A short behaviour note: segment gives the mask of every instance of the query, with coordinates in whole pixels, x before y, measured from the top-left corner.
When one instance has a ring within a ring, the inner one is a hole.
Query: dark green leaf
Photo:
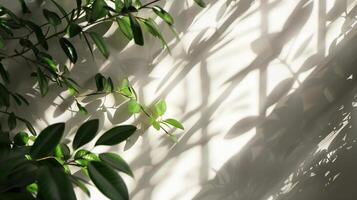
[[[105,58],[108,58],[109,56],[109,52],[107,47],[102,37],[95,32],[89,32],[90,36],[98,48],[99,50]]]
[[[129,40],[133,39],[133,34],[130,24],[130,20],[128,16],[124,16],[120,18],[117,18],[117,22],[119,27],[121,31]]]
[[[25,0],[19,0],[19,1],[21,5],[22,12],[23,14],[27,13],[31,13],[25,2]]]
[[[112,153],[106,152],[108,153],[103,153],[99,155],[99,157],[101,160],[102,161],[109,166],[115,169],[125,173],[133,177],[133,174],[129,166],[122,157],[117,154],[113,153]]]
[[[94,184],[95,184],[100,191],[110,199],[121,200],[128,200],[129,198],[128,191],[124,181],[122,179],[114,170],[107,166],[101,163],[101,162],[94,161],[89,163],[88,168],[89,175]]]
[[[205,8],[206,7],[206,3],[202,0],[194,0],[200,7]]]
[[[132,0],[124,0],[124,5],[127,9],[128,8],[132,5]]]
[[[119,143],[125,140],[129,137],[136,131],[136,127],[131,125],[121,125],[123,126],[118,126],[111,129],[104,133],[97,141],[95,145],[95,146],[100,145],[114,145]]]
[[[5,47],[5,43],[4,39],[0,36],[0,49],[3,49]]]
[[[82,1],[83,0],[76,0],[77,10],[77,18],[79,18],[81,9]]]
[[[34,23],[30,21],[24,20],[24,22],[28,27],[34,31],[39,44],[41,44],[41,45],[44,49],[48,50],[48,46],[46,38],[42,31],[41,27]]]
[[[6,87],[2,84],[0,82],[0,105],[2,105],[6,107],[9,107],[10,105],[10,94]]]
[[[39,67],[38,69],[37,67],[37,77],[39,85],[41,96],[43,97],[47,94],[48,90],[48,80]]]
[[[71,22],[73,23],[70,23],[67,29],[67,33],[70,38],[71,38],[79,34],[80,32],[81,34],[82,29],[78,24]]]
[[[21,101],[27,105],[29,105],[29,102],[25,99],[27,98],[25,98],[21,95],[17,93],[15,95],[19,98],[20,98]]]
[[[98,73],[95,75],[95,79],[97,90],[98,91],[103,91],[104,89],[104,87],[106,80],[105,78],[102,74]]]
[[[115,9],[117,13],[120,13],[124,7],[124,3],[120,0],[115,0]]]
[[[43,10],[43,15],[44,15],[46,19],[51,25],[56,26],[60,24],[61,24],[61,20],[59,16],[54,12],[50,11],[46,9]]]
[[[8,126],[10,130],[13,130],[16,126],[16,117],[14,113],[12,112],[11,112],[8,117]]]
[[[183,126],[178,120],[170,118],[171,119],[167,119],[162,122],[164,122],[173,126],[180,129],[184,130],[184,127]]]
[[[31,123],[26,120],[22,119],[22,120],[25,124],[27,128],[33,136],[36,136],[37,135],[35,130]]]
[[[10,82],[9,78],[9,74],[7,70],[6,70],[2,64],[1,62],[0,65],[0,74],[4,82],[8,83]]]
[[[75,200],[76,198],[72,185],[67,174],[62,170],[57,169],[46,166],[40,168],[38,177],[38,181],[39,195],[42,199],[52,199]]]
[[[106,4],[104,0],[94,0],[93,4],[92,5],[92,10],[90,18],[90,22],[93,22],[105,16],[107,11],[103,8],[107,5]]]
[[[61,47],[65,53],[72,63],[76,63],[77,59],[77,53],[73,45],[68,40],[64,38],[60,38],[59,40]]]
[[[87,109],[79,103],[77,102],[76,104],[78,108],[80,113],[84,115],[87,115],[88,113]]]
[[[139,23],[135,17],[130,13],[129,14],[131,29],[133,34],[134,40],[137,45],[139,45],[143,46],[144,44],[143,34]]]
[[[65,123],[56,123],[58,124],[53,124],[45,128],[38,136],[30,150],[30,154],[34,160],[42,157],[47,156],[52,152],[59,143],[64,132],[65,127]]]
[[[171,25],[169,26],[173,25],[174,21],[171,15],[159,6],[155,6],[151,9],[153,9],[154,13],[160,17],[162,19],[169,25]]]
[[[79,127],[73,141],[73,149],[75,150],[91,141],[96,135],[99,127],[99,121],[98,119],[94,119],[86,122]]]
[[[87,187],[84,183],[83,181],[76,177],[77,176],[70,175],[69,177],[72,182],[73,183],[77,186],[89,197],[91,196],[90,193],[89,189]]]
[[[62,13],[63,17],[64,15],[67,22],[68,24],[70,21],[70,20],[67,13],[62,6],[58,4],[55,0],[51,0],[51,1],[57,8],[61,13]]]
[[[15,145],[20,146],[26,145],[28,143],[29,139],[29,135],[25,132],[18,132],[20,133],[16,134],[13,140]]]

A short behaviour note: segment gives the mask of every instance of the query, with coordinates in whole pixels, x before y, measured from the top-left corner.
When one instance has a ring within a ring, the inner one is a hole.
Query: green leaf
[[[30,21],[24,20],[24,22],[29,28],[33,30],[35,34],[39,44],[45,49],[48,50],[48,46],[46,38],[42,31],[41,27],[34,23]]]
[[[29,121],[22,119],[22,120],[25,124],[27,128],[33,136],[36,136],[37,135],[36,132],[34,128]]]
[[[206,7],[206,3],[202,0],[194,0],[196,3],[197,4],[201,7],[204,8]]]
[[[130,21],[131,29],[133,33],[134,40],[137,45],[139,45],[143,46],[144,44],[143,34],[139,23],[135,17],[130,13],[129,12],[129,17]]]
[[[29,135],[25,132],[19,132],[18,135],[17,133],[13,139],[15,145],[19,146],[23,146],[27,144],[29,140]]]
[[[133,38],[133,34],[130,24],[130,20],[128,16],[124,16],[120,18],[117,18],[117,21],[119,28],[121,31],[125,36],[128,40],[132,40]]]
[[[48,90],[48,80],[43,73],[40,68],[37,68],[37,77],[39,85],[41,96],[43,97],[47,94]]]
[[[74,192],[73,187],[67,174],[62,170],[60,170],[56,168],[52,168],[48,166],[44,166],[40,168],[38,176],[38,185],[39,195],[40,199],[56,199],[61,200],[59,199],[72,200],[76,200],[76,197]]]
[[[16,117],[14,113],[12,112],[11,112],[8,117],[8,126],[10,130],[13,130],[16,126]]]
[[[30,154],[33,159],[38,159],[49,155],[55,148],[59,143],[64,132],[65,127],[65,123],[56,123],[58,124],[53,124],[45,128],[38,136],[30,150]]]
[[[52,72],[56,73],[57,69],[57,65],[58,65],[53,59],[51,56],[45,53],[41,52],[40,51],[37,55],[39,58],[40,56],[41,61],[45,64],[51,68]]]
[[[135,99],[131,99],[128,104],[128,109],[130,113],[136,113],[140,112],[140,105]]]
[[[67,35],[71,38],[81,33],[82,31],[81,25],[80,27],[78,24],[71,22],[68,27],[67,30]]]
[[[96,21],[96,20],[101,18],[105,16],[107,12],[105,8],[103,8],[107,5],[106,4],[104,0],[94,0],[93,4],[92,5],[92,10],[90,18],[90,20],[88,21],[92,22]]]
[[[111,129],[106,132],[99,138],[95,144],[95,146],[102,145],[114,145],[119,143],[125,140],[131,136],[136,130],[137,129],[135,126],[129,125],[121,125],[123,126],[118,126]]]
[[[110,199],[121,200],[128,200],[129,196],[127,188],[124,181],[122,179],[114,170],[107,166],[101,163],[101,162],[94,161],[89,163],[88,168],[89,175],[91,179],[93,182],[102,193]]]
[[[171,15],[162,8],[159,6],[154,6],[152,9],[156,15],[157,15],[162,19],[169,25],[171,25],[169,26],[173,25],[174,21]]]
[[[155,120],[157,119],[150,118],[150,123],[155,129],[159,131],[161,127],[160,126],[159,122],[157,121]]]
[[[120,13],[124,7],[124,3],[120,0],[115,0],[115,9],[117,13]]]
[[[98,91],[102,91],[104,90],[104,86],[106,82],[106,80],[104,76],[102,74],[98,73],[95,75],[95,79],[97,90]]]
[[[69,177],[72,182],[73,183],[77,186],[89,197],[91,196],[90,193],[89,189],[87,187],[82,180],[81,180],[75,176],[71,175]]]
[[[162,44],[162,46],[167,48],[170,53],[170,51],[168,45],[166,41],[162,35],[157,24],[152,18],[149,18],[145,20],[144,23],[146,26],[149,32],[155,37],[159,38]]]
[[[0,105],[2,105],[6,107],[9,107],[10,105],[10,93],[4,85],[0,83]]]
[[[109,77],[106,81],[105,79],[104,87],[104,91],[109,92],[113,92],[114,90],[114,85],[112,79]]]
[[[76,104],[78,108],[80,113],[84,115],[87,115],[88,113],[87,109],[79,103],[77,102]]]
[[[62,13],[63,17],[64,15],[67,22],[68,24],[70,21],[70,20],[67,13],[62,6],[58,4],[55,0],[51,0],[51,1],[57,8],[61,13]]]
[[[9,74],[7,70],[6,70],[2,64],[1,62],[0,64],[0,74],[2,78],[5,83],[9,83],[10,82],[9,78]]]
[[[81,165],[82,166],[86,167],[87,166],[89,161],[99,161],[99,159],[97,155],[87,150],[83,149],[77,151],[74,157],[76,163]]]
[[[23,14],[27,13],[31,13],[25,2],[25,0],[19,0],[21,5],[22,12]]]
[[[109,152],[105,153],[99,154],[99,157],[101,161],[102,161],[109,166],[115,169],[125,173],[133,177],[133,173],[130,168],[129,166],[122,157],[117,154],[113,153],[110,153]]]
[[[166,111],[166,104],[165,100],[161,100],[155,104],[155,109],[156,113],[158,116],[162,116]]]
[[[95,32],[89,32],[90,36],[98,48],[99,50],[105,58],[108,58],[109,56],[109,51],[102,37]]]
[[[50,11],[46,9],[43,10],[43,15],[44,15],[46,19],[51,25],[56,26],[60,24],[61,24],[61,20],[59,16],[54,12]]]
[[[15,95],[24,103],[27,105],[29,105],[29,102],[25,99],[27,98],[25,98],[21,95],[17,93]]]
[[[73,45],[68,40],[64,38],[60,38],[59,40],[61,48],[62,48],[65,53],[72,63],[76,63],[78,56],[77,58],[77,53]]]
[[[73,149],[75,150],[91,141],[96,135],[99,127],[99,121],[98,119],[94,119],[86,122],[79,127],[74,138],[73,143]]]
[[[54,151],[54,154],[56,158],[58,158],[63,162],[61,159],[67,160],[68,159],[71,157],[70,149],[69,148],[66,144],[62,143],[58,145],[57,145]]]
[[[77,10],[77,18],[81,17],[80,16],[81,7],[82,3],[82,0],[76,0]]]
[[[166,119],[162,122],[164,122],[173,126],[180,129],[184,130],[184,128],[182,124],[177,120],[176,119],[168,118],[170,119]]]

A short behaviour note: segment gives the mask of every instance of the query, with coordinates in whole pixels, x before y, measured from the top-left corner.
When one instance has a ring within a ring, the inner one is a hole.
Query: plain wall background
[[[162,29],[171,49],[171,55],[160,47],[160,42],[146,35],[144,48],[127,41],[116,29],[116,24],[107,26],[105,37],[111,51],[110,59],[106,60],[95,50],[95,60],[90,58],[89,52],[84,43],[77,40],[74,44],[79,50],[80,60],[72,69],[73,78],[85,87],[95,89],[93,77],[97,72],[110,76],[117,82],[127,76],[138,92],[140,101],[149,105],[162,98],[166,99],[168,106],[166,116],[181,119],[185,126],[185,131],[175,131],[181,141],[175,145],[163,133],[159,133],[151,128],[147,130],[144,116],[130,116],[122,99],[110,96],[103,98],[87,98],[83,100],[92,115],[85,117],[67,109],[76,106],[65,91],[59,98],[54,91],[44,98],[31,98],[34,92],[35,82],[23,74],[16,74],[16,70],[26,70],[21,62],[8,61],[15,79],[20,80],[12,86],[30,97],[31,107],[18,109],[19,115],[29,117],[39,130],[48,125],[56,122],[67,121],[67,130],[70,135],[75,131],[79,124],[89,118],[100,118],[103,129],[108,129],[112,124],[135,123],[142,128],[124,145],[108,149],[119,153],[130,163],[135,175],[135,179],[124,176],[130,191],[130,195],[133,200],[172,200],[205,199],[246,199],[241,191],[235,195],[234,189],[226,190],[226,186],[214,191],[207,183],[218,174],[224,174],[220,180],[222,185],[233,177],[239,181],[233,166],[230,170],[221,167],[238,157],[242,147],[249,148],[249,142],[257,135],[255,130],[234,125],[242,119],[257,115],[267,96],[280,81],[293,77],[296,81],[293,88],[297,88],[304,79],[324,57],[334,53],[334,44],[339,42],[354,27],[355,19],[347,15],[356,5],[356,0],[206,0],[208,7],[202,10],[190,0],[168,0],[161,3],[173,16],[180,40],[176,39],[167,26],[161,23]],[[59,48],[51,48],[51,52],[64,60],[64,55]],[[98,191],[92,190],[92,199],[106,199]],[[212,195],[204,197],[196,196],[198,192],[213,190]],[[3,0],[5,4],[15,8],[17,4]],[[296,73],[302,67],[311,68],[303,73]],[[78,199],[87,199],[84,194],[78,191]],[[74,4],[71,0],[62,2],[69,7]],[[271,194],[267,193],[263,199],[273,200]],[[265,186],[269,188],[278,188],[284,184]],[[34,21],[41,12],[34,11]],[[38,3],[29,1],[35,9]],[[102,109],[103,104],[114,108]],[[243,124],[250,128],[249,119]],[[103,148],[94,150],[99,152],[108,148]],[[246,189],[245,193],[256,193]],[[227,139],[226,135],[230,135],[232,139]],[[46,2],[41,6],[49,6]]]

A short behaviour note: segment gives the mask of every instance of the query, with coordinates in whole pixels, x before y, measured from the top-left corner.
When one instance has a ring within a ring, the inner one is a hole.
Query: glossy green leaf
[[[83,149],[77,151],[74,157],[76,163],[80,165],[85,167],[87,166],[89,161],[99,161],[99,157],[95,154],[87,150]]]
[[[169,26],[173,25],[174,21],[171,15],[162,8],[159,6],[155,6],[151,9],[153,9],[154,13],[160,17],[162,19],[169,25],[171,25]]]
[[[94,0],[93,4],[92,5],[92,10],[90,18],[90,21],[93,22],[105,16],[107,11],[106,10],[104,7],[106,6],[106,4],[104,0]]]
[[[67,174],[62,170],[56,168],[52,168],[47,166],[44,166],[40,168],[38,176],[38,190],[40,199],[56,199],[61,200],[59,199],[72,200],[76,200],[76,197],[73,188],[72,184]]]
[[[121,125],[123,126],[118,126],[111,129],[106,132],[99,138],[95,144],[95,146],[100,145],[113,145],[118,144],[123,141],[130,137],[136,130],[137,129],[135,126],[129,125]]]
[[[10,82],[9,78],[9,74],[8,72],[2,64],[1,62],[0,65],[0,74],[2,78],[5,83],[9,83]]]
[[[200,7],[205,8],[206,7],[206,3],[202,0],[194,0]]]
[[[59,143],[61,139],[64,132],[65,127],[65,123],[56,123],[58,124],[53,124],[47,127],[40,133],[30,150],[30,154],[33,159],[38,159],[42,157],[48,156],[55,148]]]
[[[60,38],[59,41],[61,47],[65,53],[72,63],[76,63],[78,56],[77,58],[77,53],[74,47],[71,43],[71,42],[64,38]]]
[[[103,91],[104,89],[104,87],[106,80],[105,78],[102,74],[98,73],[95,75],[95,79],[97,90],[98,91]]]
[[[133,34],[130,23],[130,20],[128,16],[122,16],[124,17],[117,18],[117,21],[119,28],[123,34],[124,34],[127,39],[132,40],[133,38]]]
[[[88,168],[89,175],[91,179],[93,182],[102,193],[110,199],[121,200],[128,200],[129,196],[127,188],[124,181],[122,179],[114,170],[100,162],[99,162],[94,161],[89,163]]]
[[[50,11],[46,9],[43,10],[43,15],[44,15],[46,19],[51,25],[56,26],[60,24],[61,24],[61,20],[59,16],[54,12]]]
[[[99,121],[98,119],[94,119],[86,122],[79,127],[74,138],[73,143],[73,149],[75,150],[91,141],[96,135],[99,127]]]
[[[36,37],[38,42],[44,49],[48,50],[48,46],[46,38],[42,31],[41,27],[34,23],[30,21],[24,20],[24,22],[28,27],[34,31]]]
[[[115,8],[116,12],[120,13],[124,7],[124,3],[120,0],[115,0]]]
[[[41,96],[43,97],[47,94],[48,90],[48,80],[44,74],[39,67],[38,69],[37,67],[37,77],[40,90]]]
[[[161,126],[160,128],[160,125],[158,121],[155,121],[157,120],[152,118],[150,119],[150,123],[156,130],[160,130]]]
[[[80,113],[84,115],[87,115],[88,113],[87,109],[79,103],[77,102],[76,104],[78,108]]]
[[[140,105],[135,99],[131,99],[128,104],[128,109],[130,113],[136,113],[140,112]]]
[[[81,25],[80,27],[78,24],[71,22],[73,23],[70,23],[67,29],[67,35],[71,38],[81,33],[82,31]]]
[[[130,168],[129,166],[122,157],[117,154],[108,152],[106,153],[99,154],[99,157],[101,161],[102,161],[109,166],[115,169],[125,173],[133,177],[133,173]]]
[[[15,145],[19,146],[23,146],[27,144],[29,140],[29,135],[25,132],[21,132],[17,133],[13,139]]]
[[[155,37],[159,38],[161,42],[163,47],[166,47],[169,51],[169,49],[168,45],[166,41],[161,33],[157,24],[152,18],[149,18],[145,20],[144,23],[146,26],[149,32]]]
[[[134,40],[137,45],[139,45],[143,46],[144,44],[144,40],[143,35],[140,24],[139,23],[136,18],[137,17],[135,17],[131,14],[129,13],[130,24],[133,35]]]
[[[161,100],[155,104],[155,111],[158,116],[162,116],[166,111],[166,106],[167,108],[165,100]]]
[[[176,119],[168,118],[170,119],[166,119],[162,122],[164,122],[173,126],[180,129],[184,130],[184,128],[182,124],[177,120]]]
[[[92,39],[98,48],[99,50],[105,58],[108,58],[109,56],[109,51],[102,37],[95,32],[90,32],[89,34]]]

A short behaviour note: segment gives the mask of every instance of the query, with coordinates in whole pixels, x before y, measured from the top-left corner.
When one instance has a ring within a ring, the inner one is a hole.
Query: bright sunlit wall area
[[[260,132],[255,128],[261,119],[272,111],[274,104],[264,112],[264,107],[275,98],[269,95],[280,84],[292,84],[291,92],[298,88],[314,69],[330,55],[336,53],[334,48],[349,33],[354,30],[355,20],[356,0],[206,0],[207,7],[202,9],[194,5],[192,0],[172,0],[161,3],[176,19],[175,26],[179,39],[162,23],[161,25],[172,53],[161,49],[159,41],[146,36],[145,40],[149,45],[142,47],[123,42],[123,38],[117,30],[117,24],[112,24],[105,36],[111,50],[111,56],[107,61],[98,55],[95,60],[82,59],[73,71],[78,80],[85,84],[98,70],[119,80],[127,76],[138,90],[139,99],[148,104],[162,98],[166,99],[169,109],[166,114],[181,119],[185,126],[185,131],[178,131],[179,143],[174,144],[166,137],[152,129],[140,131],[122,146],[109,150],[120,152],[132,167],[136,178],[124,177],[133,200],[239,199],[245,196],[223,187],[226,182],[232,182],[234,170],[225,170],[224,165],[235,160],[242,148],[249,148],[249,144]],[[82,118],[68,111],[63,111],[60,105],[65,104],[61,98],[55,98],[54,102],[49,103],[41,99],[33,100],[35,106],[27,111],[35,115],[43,117],[44,121],[37,121],[38,128],[44,127],[51,122],[72,120],[73,128]],[[137,120],[123,115],[120,110],[97,110],[94,117],[105,120],[103,127],[109,127],[111,123],[118,123]],[[118,105],[114,96],[93,104],[93,108],[102,103],[109,106]],[[101,193],[93,189],[91,199],[107,199]],[[44,106],[48,107],[45,113],[36,113],[37,109]],[[216,178],[220,184],[213,186],[208,181]],[[202,197],[197,194],[211,190],[212,194]],[[267,192],[265,199],[271,200],[276,198]],[[78,44],[84,53],[89,53],[83,44]],[[283,187],[281,183],[265,187],[276,188]],[[87,199],[77,189],[79,199]],[[66,1],[69,6],[74,2]],[[256,191],[244,191],[251,194]],[[240,170],[235,173],[245,173]]]

